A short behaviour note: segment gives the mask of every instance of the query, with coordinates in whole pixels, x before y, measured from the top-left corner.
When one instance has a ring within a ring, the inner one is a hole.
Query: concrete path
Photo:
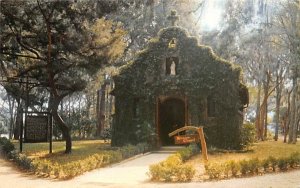
[[[142,187],[149,188],[155,187],[156,188],[191,188],[195,187],[202,188],[227,188],[225,187],[234,188],[244,187],[255,188],[300,188],[300,170],[291,171],[286,173],[270,174],[262,176],[258,176],[249,178],[241,178],[210,182],[173,183],[169,184],[161,183],[150,183],[146,174],[149,165],[165,159],[171,153],[167,152],[161,152],[159,153],[153,153],[146,155],[114,165],[110,167],[95,170],[84,174],[71,180],[65,181],[60,181],[48,179],[41,179],[34,176],[23,173],[12,167],[12,164],[0,158],[0,188],[64,188],[102,188],[100,187],[109,188],[138,188]]]
[[[166,159],[171,153],[169,152],[159,152],[157,153],[153,153],[142,156],[132,160],[127,161],[105,168],[91,171],[85,174],[74,179],[74,181],[79,182],[86,185],[92,184],[96,184],[99,182],[106,185],[113,184],[123,184],[134,183],[138,184],[143,183],[149,181],[149,177],[147,173],[151,164],[154,164]]]

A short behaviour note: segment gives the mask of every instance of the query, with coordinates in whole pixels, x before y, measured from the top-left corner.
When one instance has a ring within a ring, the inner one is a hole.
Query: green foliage
[[[231,161],[227,161],[225,165],[226,165],[226,166],[229,170],[229,172],[230,170],[233,177],[237,177],[237,175],[240,170],[240,164],[234,161],[235,160],[229,160]],[[229,174],[228,171],[227,174]]]
[[[279,158],[277,164],[278,164],[278,168],[283,171],[286,171],[288,168],[288,158]]]
[[[0,138],[0,148],[5,156],[9,159],[13,161],[21,168],[27,170],[32,170],[33,166],[32,164],[32,160],[27,157],[27,156],[16,151],[14,145],[8,139],[3,137],[4,138]]]
[[[195,173],[195,170],[191,165],[183,164],[180,154],[174,154],[169,157],[164,161],[161,162],[157,164],[151,165],[149,168],[150,172],[151,180],[156,181],[164,181],[168,182],[173,181],[190,181],[193,177]]]
[[[266,173],[267,172],[268,172],[270,166],[270,162],[269,159],[265,159],[261,161],[261,165]]]
[[[1,151],[0,152],[2,152],[6,155],[13,151],[15,148],[13,144],[6,138],[5,137],[1,137],[0,140],[0,150],[3,150]]]
[[[247,160],[243,160],[239,162],[241,163],[240,164],[241,170],[240,170],[242,175],[246,175],[247,173],[248,171],[249,173],[250,168],[249,164]]]
[[[278,163],[278,161],[276,160],[277,159],[272,156],[269,156],[267,160],[268,160],[270,165],[271,165],[273,172],[277,171],[276,170],[276,167]]]
[[[152,128],[155,128],[155,119],[157,96],[168,96],[175,91],[178,96],[186,96],[189,107],[189,113],[192,117],[197,116],[192,124],[198,124],[205,121],[207,125],[204,131],[208,139],[206,144],[224,148],[240,148],[240,130],[242,123],[242,117],[237,113],[241,105],[239,100],[240,82],[240,75],[241,69],[229,62],[217,57],[209,47],[199,45],[197,40],[189,35],[185,30],[179,27],[170,27],[161,30],[156,38],[151,40],[147,48],[137,54],[136,58],[121,69],[119,74],[114,76],[115,85],[114,94],[117,98],[126,99],[117,101],[115,105],[116,110],[114,126],[115,130],[112,139],[113,145],[123,145],[127,143],[132,143],[130,134],[138,130],[134,129],[141,126],[142,121],[146,121],[150,124]],[[214,118],[209,118],[202,116],[199,108],[200,103],[208,98],[208,96],[212,96],[217,112]],[[166,75],[164,64],[173,56],[178,57],[180,62],[176,68],[177,75],[172,76]],[[134,101],[135,97],[139,99],[139,114],[137,119],[131,109],[135,109]],[[177,49],[170,49],[168,46],[170,41],[175,38]],[[169,54],[174,54],[168,58]],[[124,135],[119,133],[124,131]]]
[[[251,174],[258,174],[260,165],[260,162],[258,158],[254,158],[249,160],[248,159],[249,166],[249,170]]]
[[[247,123],[242,126],[241,133],[241,146],[245,148],[246,147],[251,146],[256,140],[255,135],[256,137],[256,133],[255,126],[253,123]]]
[[[209,178],[212,179],[216,179],[220,178],[224,170],[225,169],[221,167],[223,166],[218,163],[208,163],[210,162],[207,163],[204,165],[206,174],[208,174]]]
[[[192,147],[188,147],[181,150],[177,153],[170,156],[165,160],[157,164],[150,165],[149,170],[149,177],[150,175],[152,181],[164,181],[168,182],[175,181],[183,182],[190,181],[194,176],[196,171],[195,170],[192,165],[185,164],[183,163],[184,159],[186,160],[192,156],[193,152]]]
[[[185,147],[187,148],[182,149],[179,151],[178,152],[184,162],[185,161],[187,160],[191,157],[192,153],[192,149],[189,147]]]
[[[288,159],[288,163],[290,164],[290,167],[294,168],[298,166],[299,164],[300,166],[300,154],[299,152],[296,152],[292,153]]]
[[[141,153],[144,153],[149,150],[148,144],[144,143],[140,143],[135,146],[131,145],[128,145],[121,147],[119,151],[121,152],[123,160],[124,159],[125,159]]]
[[[136,129],[135,134],[138,140],[138,142],[145,142],[151,145],[153,144],[153,139],[157,136],[155,131],[153,127],[152,128],[151,124],[146,121],[142,122],[144,123],[138,124]]]
[[[247,160],[242,160],[238,162],[236,162],[232,160],[226,161],[225,163],[221,163],[209,162],[205,164],[205,171],[207,175],[208,175],[210,179],[219,179],[223,177],[236,177],[240,174],[241,176],[245,176],[249,174],[253,175],[261,173],[267,173],[269,172],[269,168],[272,167],[272,171],[276,172],[276,168],[277,169],[281,171],[285,171],[289,169],[290,168],[299,168],[300,164],[300,153],[298,152],[294,152],[288,157],[275,158],[272,156],[270,156],[266,159],[260,161],[258,158],[254,158]]]

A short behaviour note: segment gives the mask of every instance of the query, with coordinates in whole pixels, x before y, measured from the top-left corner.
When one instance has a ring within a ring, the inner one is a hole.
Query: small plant
[[[288,159],[286,158],[282,158],[278,159],[278,163],[277,161],[278,165],[278,168],[283,171],[286,171],[288,168]]]
[[[194,177],[196,171],[195,170],[192,165],[184,164],[183,162],[183,158],[188,159],[192,154],[192,147],[188,147],[182,150],[181,150],[177,153],[168,157],[166,160],[161,162],[157,164],[150,165],[149,170],[149,175],[152,181],[164,181],[169,182],[174,181],[178,181],[182,182],[189,181]]]
[[[299,152],[295,152],[293,153],[292,153],[288,159],[288,163],[289,163],[291,168],[296,168],[299,164],[300,166],[300,154]]]
[[[13,144],[6,138],[5,137],[1,137],[0,140],[0,149],[2,149],[2,151],[0,151],[1,152],[2,152],[6,155],[7,155],[14,150],[15,150],[15,148]]]
[[[269,159],[265,159],[261,161],[261,166],[263,167],[264,171],[264,172],[268,172],[270,165],[270,163]]]
[[[179,151],[178,152],[181,157],[183,161],[185,161],[191,157],[192,153],[192,152],[191,148],[187,147],[183,149],[182,149]]]
[[[269,156],[268,159],[274,173],[276,171],[276,167],[278,163],[278,161],[276,160],[277,159],[272,156]]]
[[[240,167],[239,163],[234,162],[236,161],[231,160],[227,162],[227,165],[229,168],[233,177],[237,177],[238,172],[240,171]]]
[[[258,159],[259,158],[253,158],[255,159],[251,159],[248,161],[249,169],[250,173],[253,174],[258,174],[260,165],[260,163]]]
[[[246,175],[250,170],[249,162],[246,160],[242,160],[241,162],[240,160],[241,173],[242,175]]]
[[[219,179],[221,176],[223,172],[222,169],[221,165],[216,163],[208,163],[210,162],[207,163],[204,165],[206,173],[209,177],[211,179]]]

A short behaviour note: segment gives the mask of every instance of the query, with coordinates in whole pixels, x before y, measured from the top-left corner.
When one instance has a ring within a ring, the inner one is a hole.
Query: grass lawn
[[[106,142],[105,144],[103,140],[83,140],[79,141],[72,141],[72,153],[70,154],[64,154],[65,146],[65,141],[54,141],[52,147],[52,154],[49,154],[49,143],[24,143],[23,146],[23,153],[30,158],[34,160],[42,160],[46,159],[50,162],[55,162],[61,165],[75,161],[81,160],[90,156],[94,154],[100,154],[104,152],[105,148],[109,148],[111,144],[107,143]],[[15,146],[18,151],[19,151],[19,142],[14,142]]]
[[[209,162],[223,163],[229,160],[233,160],[237,161],[245,159],[256,158],[256,157],[261,160],[270,157],[268,156],[272,156],[276,158],[282,157],[286,157],[290,156],[290,154],[294,152],[299,152],[300,154],[300,143],[294,144],[289,144],[283,143],[282,139],[278,141],[268,140],[270,141],[259,142],[254,144],[250,149],[246,151],[237,152],[223,151],[225,152],[209,151],[209,153],[208,158]],[[200,153],[190,159],[188,163],[192,164],[196,164],[203,163],[202,157]]]

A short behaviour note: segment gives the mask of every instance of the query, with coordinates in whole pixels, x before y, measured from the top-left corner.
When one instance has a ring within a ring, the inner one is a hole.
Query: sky
[[[202,11],[198,11],[199,13],[197,16],[200,14],[200,29],[203,31],[210,31],[219,29],[221,23],[224,10],[225,0],[206,0],[201,14],[200,12]]]

